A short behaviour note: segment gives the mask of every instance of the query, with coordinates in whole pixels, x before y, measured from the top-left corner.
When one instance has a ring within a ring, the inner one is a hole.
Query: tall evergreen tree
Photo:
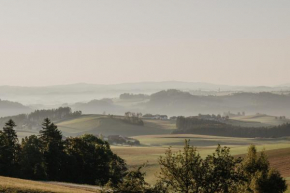
[[[62,159],[64,155],[63,148],[62,135],[61,131],[57,129],[57,126],[52,123],[47,117],[42,124],[42,129],[40,132],[40,139],[42,143],[44,156],[46,164],[48,177],[49,180],[58,180],[61,174],[61,171]]]
[[[49,120],[51,119],[46,118],[43,123],[42,126],[42,130],[40,130],[40,138],[45,144],[52,143],[52,142],[55,143],[61,144],[62,138],[63,136],[60,130],[58,130],[56,125]]]
[[[7,138],[8,141],[7,141],[10,146],[17,146],[18,142],[18,138],[15,130],[14,129],[17,125],[15,123],[11,118],[5,125],[4,129],[3,127],[3,132]]]
[[[17,170],[17,164],[18,154],[20,150],[20,145],[19,147],[17,135],[14,129],[15,126],[16,128],[16,125],[14,121],[10,119],[5,125],[4,129],[3,127],[3,132],[0,133],[0,173],[1,175],[10,176],[14,176]]]

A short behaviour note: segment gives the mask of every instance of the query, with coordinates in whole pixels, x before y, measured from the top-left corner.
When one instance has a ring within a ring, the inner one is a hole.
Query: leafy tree
[[[243,162],[243,172],[246,177],[247,181],[246,185],[242,187],[242,191],[244,192],[255,193],[283,193],[287,188],[286,182],[281,176],[279,172],[271,168],[270,169],[270,164],[264,151],[259,155],[258,154],[255,146],[251,145],[248,150],[247,156],[246,157]]]
[[[130,193],[137,193],[135,192],[142,193],[151,193],[155,192],[149,185],[149,184],[145,182],[145,173],[140,170],[144,167],[144,165],[139,167],[138,166],[137,170],[134,170],[127,173],[127,174],[122,181],[115,186],[114,185],[112,186],[111,181],[109,182],[108,186],[111,186],[113,187],[113,192],[116,193],[125,193],[123,192]]]
[[[240,168],[242,160],[241,158],[235,158],[230,155],[230,148],[226,147],[221,147],[219,144],[215,152],[211,155],[207,156],[203,163],[202,167],[205,172],[204,175],[205,175],[203,185],[201,192],[208,193],[226,193],[230,192],[234,193],[237,192],[239,185],[244,182],[245,179],[241,172]]]
[[[14,129],[15,126],[16,128],[16,125],[13,120],[10,119],[5,125],[4,129],[3,127],[3,132],[0,133],[0,174],[3,175],[8,176],[12,176],[16,173],[18,165],[18,154],[20,150],[20,147],[19,147],[17,135]]]
[[[161,171],[159,176],[161,183],[166,185],[164,186],[168,186],[171,191],[176,192],[188,193],[190,192],[199,193],[203,185],[203,175],[202,160],[196,149],[189,145],[189,141],[185,141],[185,145],[182,153],[181,151],[174,154],[170,148],[165,152],[165,157],[160,157],[159,162],[161,169]]]
[[[124,177],[127,173],[128,168],[124,160],[115,154],[110,153],[111,160],[109,164],[110,170],[109,175],[110,173],[110,177],[109,177],[112,184],[118,184]]]
[[[279,172],[270,168],[269,162],[264,152],[263,152],[258,156],[255,146],[250,146],[247,157],[244,160],[240,158],[235,158],[230,155],[230,149],[219,145],[214,153],[202,159],[194,148],[190,146],[188,141],[186,141],[184,149],[182,152],[172,153],[171,149],[167,150],[164,157],[159,159],[159,163],[161,167],[160,180],[155,186],[155,190],[157,189],[161,192],[192,193],[247,193],[283,193],[287,188],[285,181],[281,176]]]
[[[43,153],[42,152],[42,144],[41,140],[36,137],[38,136],[33,135],[32,136],[23,138],[22,141],[21,148],[22,150],[20,156],[21,177],[28,179],[41,180],[45,180],[47,177],[46,168],[47,170],[46,165]]]
[[[63,138],[61,131],[57,129],[57,126],[52,123],[51,122],[47,117],[42,124],[42,129],[40,132],[40,141],[41,139],[43,149],[42,150],[44,154],[45,161],[47,169],[48,179],[51,180],[58,180],[61,175],[62,161],[63,155],[64,157],[63,150],[63,145],[62,136]]]

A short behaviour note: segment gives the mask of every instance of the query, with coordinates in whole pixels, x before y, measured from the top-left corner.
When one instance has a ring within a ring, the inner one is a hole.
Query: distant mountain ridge
[[[162,90],[173,89],[184,91],[203,91],[218,92],[222,91],[241,92],[277,92],[290,90],[289,87],[250,86],[233,86],[199,82],[166,81],[161,82],[142,82],[132,83],[112,84],[108,85],[102,84],[93,84],[81,83],[65,85],[61,85],[38,87],[30,87],[8,86],[0,86],[0,98],[7,100],[11,100],[20,102],[26,105],[33,105],[40,104],[55,108],[65,103],[72,104],[78,102],[87,102],[95,99],[110,98],[117,98],[120,94],[127,93],[140,94],[140,93],[149,95],[158,92]]]

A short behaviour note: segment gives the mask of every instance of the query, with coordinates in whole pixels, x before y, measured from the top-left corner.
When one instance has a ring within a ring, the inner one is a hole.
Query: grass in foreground
[[[50,184],[42,182],[39,182],[27,180],[5,177],[0,176],[0,192],[7,193],[86,193],[99,192],[97,191],[88,190],[81,188],[76,188],[63,186]]]

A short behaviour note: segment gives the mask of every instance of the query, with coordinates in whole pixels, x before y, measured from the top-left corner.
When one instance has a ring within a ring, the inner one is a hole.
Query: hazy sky
[[[107,84],[129,82],[174,80],[196,82],[208,82],[220,84],[239,85],[273,85],[285,83],[290,83],[290,0],[284,0],[210,0],[114,0],[37,0],[33,1],[25,0],[2,0],[0,6],[0,85],[37,86],[76,83],[81,82]]]

